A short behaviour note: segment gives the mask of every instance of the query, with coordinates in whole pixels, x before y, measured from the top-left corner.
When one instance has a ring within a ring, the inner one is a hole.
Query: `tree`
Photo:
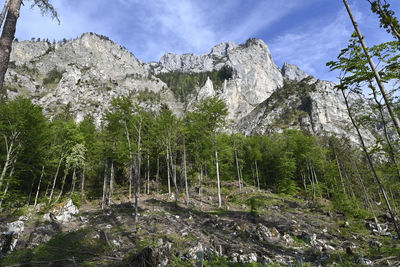
[[[61,188],[58,196],[56,202],[59,200],[63,193],[67,176],[72,167],[73,169],[83,164],[85,151],[86,150],[83,144],[83,136],[79,130],[78,126],[76,125],[74,121],[68,121],[63,124],[62,135],[62,142],[63,140],[62,148],[62,154],[65,155],[65,162],[64,175],[62,179]],[[72,179],[74,180],[76,174],[74,169],[73,177]],[[75,181],[70,181],[72,183]]]
[[[135,190],[135,220],[137,220],[139,195],[140,175],[142,147],[142,139],[143,129],[145,128],[146,116],[146,112],[138,105],[133,103],[129,97],[117,97],[112,100],[112,111],[107,113],[108,128],[110,132],[115,132],[117,137],[122,135],[126,138],[129,155],[129,198],[131,201],[131,192],[133,177],[135,178],[134,182]],[[133,137],[136,137],[136,148],[134,141]],[[134,158],[135,148],[136,150],[136,154]]]
[[[400,121],[399,119],[393,110],[392,102],[390,98],[382,81],[381,76],[377,69],[375,64],[369,52],[363,36],[353,15],[347,0],[342,0],[346,8],[355,30],[359,39],[359,41],[368,60],[368,62],[373,73],[377,84],[379,88],[391,118],[395,126],[397,133],[400,138]]]
[[[220,184],[219,159],[218,161],[218,148],[217,135],[220,130],[226,126],[226,117],[228,114],[228,110],[224,101],[217,97],[209,97],[201,100],[196,107],[194,118],[196,119],[198,124],[204,126],[200,128],[208,135],[212,137],[211,139],[214,147],[217,181],[218,199],[218,207],[220,208],[222,205],[221,191]]]
[[[0,95],[4,94],[3,93],[3,85],[6,72],[7,71],[12,47],[12,43],[15,37],[16,27],[17,21],[19,17],[22,0],[11,0],[6,2],[3,9],[2,14],[7,14],[0,39]],[[52,18],[56,19],[59,23],[59,21],[56,10],[49,2],[49,0],[33,0],[31,7],[37,6],[42,12],[42,14],[50,14]]]
[[[381,0],[374,0],[376,1],[366,0],[370,3],[372,12],[378,15],[378,16],[380,20],[380,26],[381,28],[385,28],[388,33],[390,33],[396,38],[400,41],[400,25],[398,20],[395,16],[395,15],[394,11],[390,10],[390,4],[385,0],[383,0],[384,4],[382,6]]]
[[[166,105],[162,106],[158,115],[156,119],[155,126],[159,141],[161,145],[165,150],[167,173],[168,194],[171,195],[171,187],[170,183],[171,177],[174,185],[175,193],[175,203],[178,204],[178,192],[176,170],[176,152],[178,133],[180,126],[180,122],[177,118]]]
[[[32,191],[32,185],[38,173],[36,169],[44,164],[45,145],[45,141],[47,137],[47,121],[42,112],[41,108],[31,103],[30,100],[20,97],[19,97],[0,106],[0,138],[0,148],[2,152],[0,159],[3,164],[0,177],[0,191],[7,191],[11,184],[16,186],[20,186],[22,190]],[[7,190],[3,189],[2,186],[5,179]]]
[[[381,138],[377,138],[378,149],[383,148],[388,153],[391,160],[396,169],[397,175],[400,179],[400,173],[398,167],[395,144],[394,145],[390,135],[391,131],[390,126],[387,122],[387,116],[385,112],[384,107],[380,102],[378,98],[379,94],[373,82],[373,74],[368,66],[368,60],[363,51],[356,34],[354,32],[347,48],[342,49],[336,61],[327,62],[327,65],[332,69],[340,69],[346,71],[346,76],[342,78],[342,83],[356,85],[351,88],[359,90],[355,93],[362,93],[359,88],[367,86],[372,91],[373,99],[376,104],[371,107],[371,112],[379,111],[379,118],[376,122],[370,114],[366,114],[359,119],[364,123],[369,123],[382,124],[384,141],[382,142]],[[372,47],[370,48],[371,54],[379,60],[381,65],[379,71],[383,80],[386,82],[397,76],[398,68],[399,68],[397,62],[400,55],[398,52],[399,42],[387,42]]]
[[[359,64],[360,58],[354,57],[354,54],[350,53],[350,57],[348,58],[344,57],[343,55],[353,48],[354,48],[350,43],[350,48],[346,49],[340,53],[337,63],[333,61],[326,64],[330,67],[331,71],[336,69],[341,70],[340,84],[335,87],[337,89],[341,91],[343,98],[345,102],[348,114],[352,124],[357,133],[362,149],[367,159],[368,163],[381,192],[384,197],[387,208],[391,216],[395,226],[396,231],[400,239],[400,230],[397,223],[396,217],[387,198],[385,189],[377,172],[375,166],[365,143],[358,124],[355,120],[351,107],[348,100],[348,95],[346,94],[346,90],[350,91],[359,91],[358,83],[354,81],[359,81],[358,77],[351,72],[354,70],[355,65]],[[371,64],[371,59],[368,51],[364,43],[363,47],[365,54]],[[345,0],[344,1],[348,8],[347,0]],[[361,45],[364,40],[360,39]],[[375,67],[372,71],[376,72]],[[349,77],[345,77],[349,74],[350,73]],[[348,12],[351,14],[351,11]]]

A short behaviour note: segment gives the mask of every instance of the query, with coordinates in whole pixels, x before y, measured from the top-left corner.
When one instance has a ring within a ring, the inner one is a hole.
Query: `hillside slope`
[[[248,186],[239,191],[234,184],[224,184],[224,188],[230,189],[224,200],[223,209],[216,209],[212,201],[216,196],[213,188],[205,188],[202,200],[194,190],[188,206],[182,199],[177,208],[173,199],[166,194],[141,195],[139,222],[134,221],[132,206],[121,194],[112,206],[104,210],[99,209],[97,202],[86,202],[80,208],[78,213],[67,216],[73,209],[64,202],[51,210],[55,214],[62,214],[51,220],[45,208],[41,207],[39,213],[34,212],[32,207],[24,208],[25,214],[19,217],[22,210],[17,210],[5,220],[10,224],[1,223],[3,229],[14,225],[16,251],[0,260],[3,266],[27,265],[76,266],[157,266],[193,266],[204,260],[204,266],[285,266],[358,266],[362,265],[379,266],[398,266],[400,262],[400,247],[392,238],[389,229],[394,229],[385,215],[381,216],[379,224],[375,224],[368,214],[355,214],[351,217],[347,217],[342,214],[333,212],[329,201],[322,199],[312,202],[297,198],[282,196]],[[10,225],[12,219],[18,220]]]

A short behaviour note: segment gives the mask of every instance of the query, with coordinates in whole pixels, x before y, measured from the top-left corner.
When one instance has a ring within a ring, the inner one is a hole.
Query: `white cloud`
[[[335,59],[337,54],[348,39],[352,31],[349,29],[346,15],[342,9],[337,15],[335,19],[331,21],[324,21],[314,22],[305,28],[298,28],[289,33],[279,36],[270,43],[271,52],[276,62],[280,65],[287,62],[297,65],[308,73],[317,77],[326,79],[333,78],[322,74],[328,72],[324,62]]]
[[[337,81],[337,77],[338,73],[330,72],[327,66],[325,65],[327,61],[335,60],[340,51],[347,46],[349,38],[354,30],[346,10],[343,6],[337,13],[330,17],[318,20],[314,20],[308,25],[303,24],[293,28],[288,33],[278,36],[269,43],[272,55],[277,64],[281,66],[284,62],[288,62],[297,65],[308,73],[322,79]],[[357,3],[351,6],[352,10],[368,44],[374,44],[386,41],[391,38],[385,32],[379,29],[379,24],[376,16],[369,11],[369,3]]]
[[[154,30],[154,35],[150,36],[143,41],[147,44],[142,50],[148,49],[144,52],[145,58],[152,57],[163,54],[163,52],[186,53],[205,53],[210,51],[211,47],[222,41],[226,41],[243,42],[249,38],[254,36],[263,29],[273,26],[274,23],[301,5],[298,1],[293,0],[286,2],[285,8],[282,8],[282,1],[276,1],[260,2],[256,1],[252,7],[243,7],[243,1],[221,1],[216,4],[215,1],[204,1],[166,0],[160,1],[151,0],[140,3],[141,7],[148,11],[138,18],[139,23],[138,27]],[[126,4],[128,0],[120,0]],[[138,4],[138,0],[130,3]],[[131,43],[135,42],[132,38]]]
[[[208,53],[211,47],[222,41],[232,41],[240,43],[251,37],[262,37],[270,47],[275,61],[280,65],[286,62],[295,64],[317,77],[325,79],[335,79],[334,74],[328,72],[324,62],[335,59],[341,48],[345,46],[353,28],[341,3],[332,4],[336,11],[325,10],[321,16],[313,17],[308,12],[321,0],[288,0],[284,1],[278,0],[259,1],[255,0],[226,0],[222,1],[208,0],[197,1],[181,0],[95,0],[51,0],[59,13],[61,25],[47,17],[43,17],[37,9],[29,10],[29,1],[23,9],[17,27],[17,36],[20,40],[36,37],[60,40],[78,37],[85,32],[94,32],[108,36],[113,40],[126,47],[140,59],[145,61],[158,60],[165,52],[182,53]],[[366,1],[353,3],[353,7],[368,42],[376,42],[388,36],[383,30],[377,30],[377,18],[370,12]],[[278,31],[284,31],[280,36]]]

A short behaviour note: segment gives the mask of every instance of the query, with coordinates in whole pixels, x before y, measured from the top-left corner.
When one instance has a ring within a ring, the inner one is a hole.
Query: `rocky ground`
[[[181,198],[177,208],[173,197],[166,194],[141,195],[139,221],[134,220],[134,209],[125,197],[115,196],[115,203],[105,210],[100,210],[99,201],[87,201],[78,208],[71,200],[67,200],[50,209],[43,206],[18,209],[0,218],[1,246],[0,266],[7,266],[359,266],[363,265],[376,266],[400,266],[400,246],[394,235],[393,226],[385,215],[379,217],[378,224],[374,220],[348,217],[333,211],[328,200],[320,199],[314,202],[274,194],[249,187],[239,190],[232,183],[229,192],[225,192],[223,208],[217,209],[214,189],[206,188],[202,202],[194,191],[188,204]]]

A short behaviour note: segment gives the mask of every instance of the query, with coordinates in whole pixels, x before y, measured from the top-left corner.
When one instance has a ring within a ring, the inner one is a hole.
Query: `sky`
[[[181,54],[186,53],[204,54],[210,52],[212,47],[221,42],[231,41],[240,44],[251,38],[261,38],[269,47],[275,63],[280,67],[286,62],[297,65],[309,74],[321,79],[335,81],[338,74],[330,72],[325,63],[335,59],[341,49],[346,47],[349,38],[354,29],[341,0],[110,0],[49,0],[58,12],[60,23],[41,13],[37,8],[30,8],[31,1],[25,1],[17,26],[16,37],[20,40],[29,40],[33,37],[52,40],[72,39],[80,36],[86,32],[93,32],[104,35],[123,46],[143,62],[158,61],[165,52]],[[368,0],[349,0],[349,1],[368,46],[391,40],[391,36],[380,28],[377,16],[371,12]],[[400,0],[390,0],[391,9],[400,16]]]

